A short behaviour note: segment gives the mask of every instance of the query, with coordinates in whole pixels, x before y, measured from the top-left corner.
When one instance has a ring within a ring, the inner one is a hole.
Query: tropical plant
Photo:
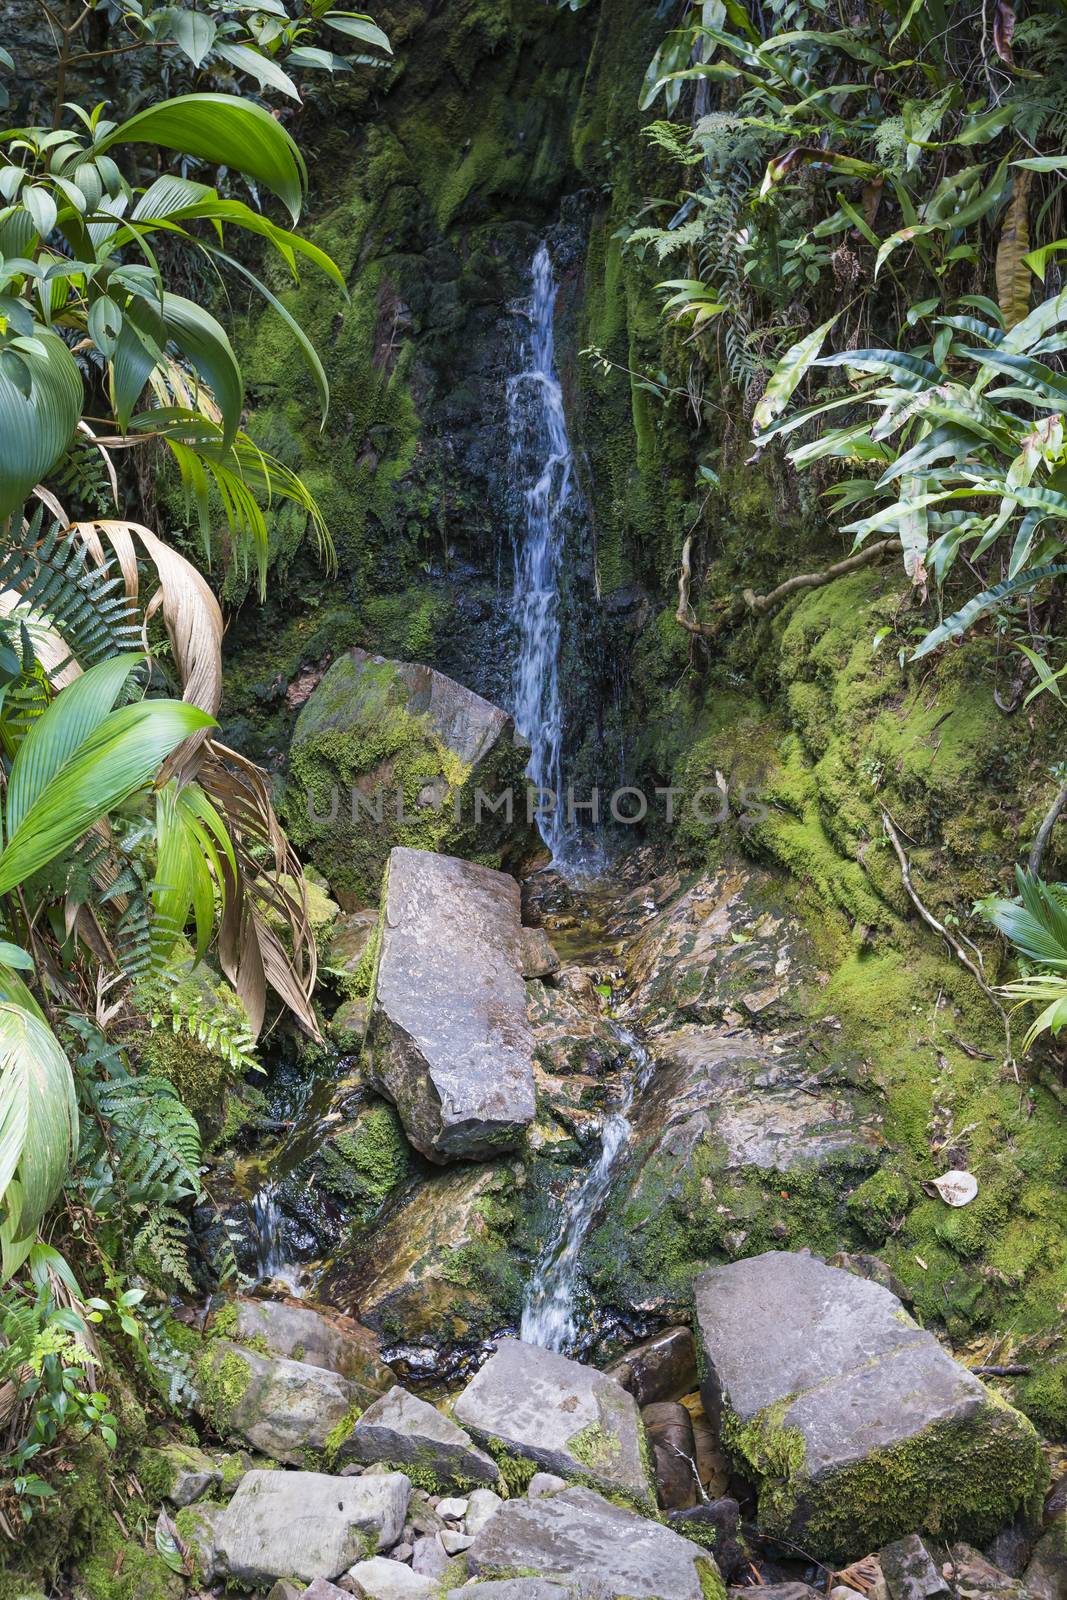
[[[979,902],[977,909],[1012,943],[1025,969],[1018,979],[1001,987],[1000,993],[1021,1007],[1037,1004],[1043,1008],[1031,1023],[1022,1046],[1028,1052],[1043,1032],[1057,1036],[1067,1023],[1067,884],[1048,883],[1023,869],[1016,868],[1018,898],[1014,900],[993,896]]]

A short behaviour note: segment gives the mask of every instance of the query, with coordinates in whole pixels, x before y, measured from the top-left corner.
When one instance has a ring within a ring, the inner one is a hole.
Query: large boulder
[[[346,1478],[317,1473],[255,1470],[247,1474],[215,1529],[217,1570],[238,1585],[255,1588],[270,1585],[281,1576],[312,1582],[318,1578],[335,1579],[357,1562],[379,1550],[391,1548],[401,1537],[410,1494],[410,1481],[399,1472]]]
[[[516,1146],[536,1113],[531,1046],[521,971],[519,887],[512,877],[461,859],[398,847],[390,855],[383,897],[376,970],[366,1041],[366,1054],[372,1082],[396,1105],[410,1142],[433,1162],[485,1158]]]
[[[233,1434],[272,1459],[298,1465],[305,1461],[307,1451],[325,1451],[331,1434],[362,1408],[368,1392],[329,1369],[295,1360],[273,1357],[216,1337],[198,1361],[194,1373],[199,1412],[222,1438]]]
[[[554,1495],[508,1502],[475,1539],[468,1553],[469,1572],[476,1578],[504,1578],[517,1573],[563,1583],[576,1580],[579,1592],[603,1600],[722,1600],[726,1593],[713,1558],[704,1549],[654,1521],[637,1516],[584,1487],[574,1487]]]
[[[503,1341],[453,1405],[453,1416],[476,1439],[562,1477],[581,1480],[654,1512],[656,1498],[649,1476],[643,1428],[635,1400],[611,1376],[546,1349],[509,1339]]]
[[[758,1525],[763,1532],[788,1539],[822,1560],[843,1560],[918,1529],[986,1541],[1039,1493],[1045,1476],[1040,1446],[1034,1427],[943,1351],[934,1336],[919,1327],[889,1290],[803,1253],[777,1252],[708,1270],[694,1284],[704,1407],[720,1431],[740,1470],[755,1480],[759,1492]]]
[[[536,850],[539,841],[528,818],[524,771],[529,752],[505,712],[431,667],[388,660],[355,648],[338,657],[299,714],[291,744],[286,799],[290,837],[323,873],[347,910],[374,900],[390,848],[403,844],[468,856],[508,867]]]
[[[385,1462],[408,1470],[419,1485],[438,1493],[447,1488],[470,1488],[475,1484],[492,1485],[499,1481],[499,1470],[492,1458],[476,1447],[468,1434],[428,1402],[413,1395],[398,1385],[365,1411],[337,1451],[337,1463],[354,1461],[366,1464]]]
[[[369,1402],[393,1384],[393,1374],[379,1356],[377,1339],[367,1328],[334,1310],[291,1301],[262,1300],[238,1296],[213,1312],[208,1330],[258,1351],[332,1371],[362,1388]]]

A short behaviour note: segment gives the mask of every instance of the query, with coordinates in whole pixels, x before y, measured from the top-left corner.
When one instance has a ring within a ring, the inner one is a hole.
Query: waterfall
[[[577,1308],[581,1287],[580,1252],[609,1189],[632,1132],[628,1114],[635,1099],[648,1082],[653,1063],[644,1047],[628,1030],[618,1027],[620,1043],[627,1055],[629,1064],[619,1101],[602,1122],[600,1156],[579,1183],[562,1210],[560,1227],[544,1248],[528,1284],[524,1300],[520,1336],[525,1342],[558,1351],[573,1351],[579,1335]]]
[[[561,854],[568,837],[562,788],[563,719],[560,690],[560,607],[563,554],[567,524],[581,510],[560,385],[555,369],[554,314],[557,290],[547,246],[542,241],[532,261],[528,330],[520,343],[519,370],[507,381],[508,487],[514,557],[513,616],[519,641],[512,690],[512,708],[516,726],[532,747],[527,773],[531,786],[551,791],[558,803],[540,814],[541,834],[556,858]]]

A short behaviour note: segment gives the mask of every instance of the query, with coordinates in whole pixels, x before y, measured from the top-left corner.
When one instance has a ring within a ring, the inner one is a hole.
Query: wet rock
[[[950,1594],[949,1586],[934,1555],[919,1535],[913,1534],[888,1544],[879,1554],[879,1562],[891,1600],[930,1600]]]
[[[221,1436],[236,1435],[264,1455],[293,1464],[302,1464],[306,1449],[323,1449],[328,1436],[368,1393],[333,1371],[298,1361],[266,1356],[223,1339],[213,1340],[195,1368],[199,1411]]]
[[[298,1577],[309,1583],[319,1577],[336,1579],[362,1557],[368,1548],[381,1550],[397,1544],[402,1530],[410,1491],[409,1479],[398,1473],[346,1479],[310,1472],[254,1471],[246,1476],[219,1522],[216,1536],[218,1569],[231,1580],[254,1587],[271,1584],[280,1576]]]
[[[332,1371],[367,1390],[369,1396],[383,1393],[394,1381],[392,1372],[380,1358],[376,1336],[356,1321],[328,1308],[315,1308],[305,1302],[266,1300],[238,1297],[213,1314],[209,1327],[240,1344],[253,1346],[256,1350]]]
[[[760,1531],[787,1537],[820,1559],[841,1560],[925,1526],[953,1526],[973,1537],[989,1537],[1027,1502],[1042,1477],[1041,1447],[1032,1425],[1005,1403],[992,1399],[979,1380],[950,1358],[931,1334],[919,1328],[887,1290],[802,1253],[774,1252],[704,1272],[695,1283],[697,1334],[701,1349],[704,1410],[730,1443],[740,1467],[758,1482]]]
[[[566,1479],[552,1473],[538,1472],[532,1476],[527,1489],[528,1498],[534,1499],[544,1495],[556,1493],[568,1487]]]
[[[1023,1574],[1023,1587],[1032,1600],[1062,1600],[1067,1593],[1067,1515],[1061,1512],[1050,1524],[1035,1548],[1033,1556]]]
[[[187,1554],[189,1569],[196,1583],[205,1588],[213,1581],[219,1570],[218,1540],[220,1528],[227,1513],[227,1507],[210,1502],[202,1502],[183,1509],[181,1515],[180,1532]]]
[[[689,1509],[672,1512],[669,1517],[670,1526],[684,1536],[711,1549],[723,1578],[729,1582],[744,1570],[748,1560],[745,1545],[739,1536],[740,1510],[736,1500],[726,1495],[712,1501],[704,1502]]]
[[[394,1106],[376,1097],[359,1106],[353,1114],[347,1110],[343,1121],[327,1127],[305,1169],[311,1182],[337,1204],[346,1225],[366,1223],[378,1215],[388,1199],[408,1181],[416,1161]]]
[[[497,707],[430,667],[387,660],[354,648],[338,657],[300,712],[293,734],[286,790],[289,836],[325,873],[338,900],[348,909],[374,900],[388,853],[395,845],[426,844],[443,851],[505,865],[522,860],[539,842],[526,817],[524,767],[529,750],[516,736],[512,719]],[[513,786],[514,805],[491,811],[485,803],[475,806],[478,788],[493,802]]]
[[[1000,1531],[985,1549],[985,1555],[993,1565],[1011,1577],[1017,1578],[1021,1576],[1034,1551],[1036,1532],[1025,1518],[1017,1518],[1015,1522]]]
[[[378,922],[378,913],[376,909],[364,908],[341,915],[331,929],[324,953],[323,970],[332,980],[342,995],[347,998],[356,998],[355,985],[359,977],[363,959],[373,938]]]
[[[517,1571],[561,1582],[574,1581],[606,1600],[700,1600],[710,1586],[719,1582],[714,1560],[700,1547],[659,1524],[626,1511],[587,1488],[574,1487],[552,1496],[510,1501],[475,1540],[468,1553],[469,1571],[477,1578],[501,1577]]]
[[[941,1570],[950,1577],[953,1594],[960,1600],[1032,1600],[1031,1592],[1021,1583],[1000,1570],[978,1551],[963,1543],[956,1543],[951,1546],[948,1561]]]
[[[455,1402],[452,1415],[480,1442],[497,1441],[508,1451],[562,1476],[579,1477],[610,1493],[620,1493],[652,1510],[655,1503],[642,1458],[640,1417],[634,1399],[605,1374],[548,1350],[510,1339],[501,1341],[496,1351]]]
[[[418,1466],[420,1477],[430,1474],[440,1488],[471,1481],[492,1484],[499,1480],[498,1468],[492,1458],[476,1448],[469,1435],[429,1403],[396,1386],[364,1412],[337,1451],[336,1461],[355,1460],[365,1463],[388,1462],[399,1467]],[[439,1515],[447,1516],[438,1506]]]
[[[435,1580],[418,1573],[404,1565],[383,1557],[375,1557],[361,1562],[349,1568],[349,1577],[353,1580],[355,1594],[362,1600],[427,1600],[440,1595],[440,1586]]]
[[[629,978],[636,986],[635,1003],[645,1015],[680,1015],[690,1022],[777,1027],[799,1021],[807,1011],[806,991],[817,974],[813,953],[798,919],[788,909],[781,883],[762,873],[728,868],[702,879],[667,904],[646,926],[627,953]]]
[[[535,1114],[531,1036],[527,1025],[519,949],[520,913],[518,884],[507,875],[455,858],[400,847],[391,852],[384,891],[379,954],[365,1048],[372,1081],[396,1105],[410,1142],[433,1162],[489,1157],[516,1145]]]
[[[675,1402],[661,1401],[644,1407],[641,1414],[653,1456],[658,1502],[663,1510],[682,1510],[695,1505],[701,1497],[695,1461],[695,1446],[690,1415],[685,1407]]]
[[[601,1078],[618,1064],[620,1053],[618,1032],[603,1013],[591,978],[578,969],[567,968],[560,974],[558,982],[551,986],[535,981],[526,984],[528,1020],[532,1031],[534,1056],[540,1067],[551,1076],[572,1075],[593,1080]]]
[[[369,1003],[366,997],[359,996],[345,1001],[337,1008],[329,1022],[327,1031],[336,1047],[343,1052],[356,1052],[361,1049],[369,1011]]]
[[[473,1536],[480,1532],[500,1509],[504,1502],[502,1496],[489,1489],[475,1489],[470,1494],[468,1508],[464,1518],[464,1531]]]
[[[516,1318],[521,1308],[521,1284],[503,1240],[488,1218],[504,1210],[515,1180],[511,1167],[501,1164],[434,1172],[389,1210],[388,1214],[361,1236],[358,1251],[341,1259],[327,1272],[319,1291],[339,1306],[358,1312],[362,1321],[376,1331],[404,1329],[406,1342],[401,1354],[390,1352],[395,1371],[405,1366],[415,1375],[446,1370],[439,1363],[456,1346],[487,1335]]]
[[[691,1331],[687,1326],[667,1329],[629,1351],[608,1369],[610,1375],[633,1395],[641,1408],[659,1401],[674,1400],[696,1387],[697,1377],[694,1345]]]
[[[521,969],[524,979],[541,979],[552,976],[559,970],[561,962],[544,928],[529,928],[523,927],[520,934]]]

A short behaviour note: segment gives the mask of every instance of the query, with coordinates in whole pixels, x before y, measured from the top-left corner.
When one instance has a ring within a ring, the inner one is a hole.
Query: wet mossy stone
[[[377,1339],[370,1330],[334,1309],[307,1304],[238,1296],[215,1307],[208,1322],[208,1333],[268,1354],[330,1370],[367,1391],[367,1403],[390,1388],[394,1380],[391,1370],[380,1358]]]
[[[266,1356],[222,1338],[210,1341],[194,1370],[198,1410],[221,1439],[233,1434],[273,1459],[303,1466],[309,1452],[325,1452],[335,1430],[351,1424],[362,1407],[361,1389],[335,1372],[300,1361]]]
[[[389,1392],[365,1411],[335,1454],[336,1466],[352,1461],[368,1464],[387,1462],[406,1472],[413,1480],[438,1493],[448,1488],[469,1489],[475,1485],[496,1485],[501,1474],[493,1458],[476,1447],[468,1434],[429,1402],[419,1398],[396,1385]]]
[[[498,868],[517,865],[536,848],[537,840],[527,815],[524,771],[529,752],[506,712],[431,667],[389,660],[354,648],[336,660],[299,714],[292,741],[285,804],[291,839],[324,873],[342,904],[357,906],[375,900],[390,848],[404,845],[478,859]]]
[[[707,1271],[694,1284],[702,1401],[740,1470],[755,1481],[759,1495],[758,1528],[798,1544],[821,1560],[839,1561],[917,1530],[945,1537],[958,1534],[984,1543],[1012,1518],[1039,1503],[1046,1476],[1039,1439],[1032,1425],[947,1354],[932,1335],[918,1326],[888,1290],[804,1253],[773,1252]]]

